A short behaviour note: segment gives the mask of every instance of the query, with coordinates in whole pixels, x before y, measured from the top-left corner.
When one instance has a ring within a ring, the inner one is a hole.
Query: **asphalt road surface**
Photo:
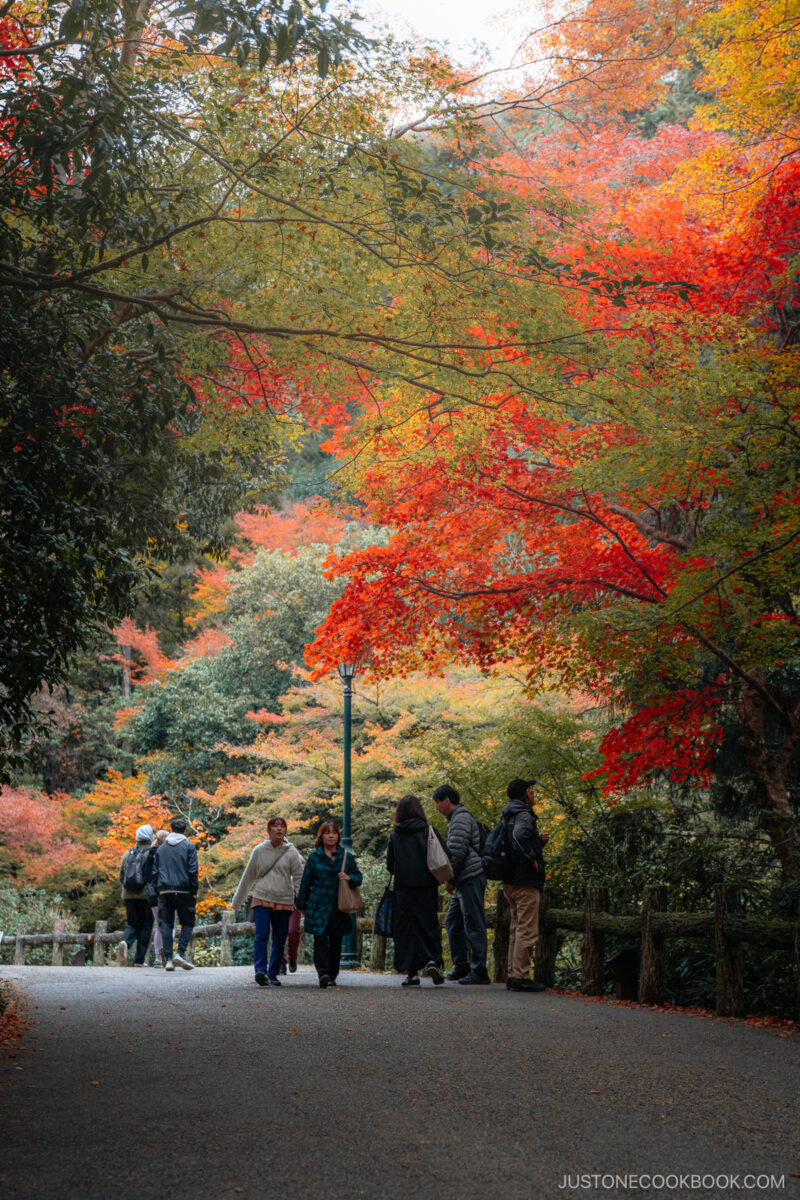
[[[667,1200],[722,1196],[800,1199],[800,1038],[733,1022],[615,1006],[556,994],[518,994],[497,986],[467,989],[454,984],[401,990],[397,977],[344,972],[337,989],[321,991],[309,967],[285,979],[283,988],[258,989],[249,968],[202,968],[170,975],[156,969],[4,967],[0,977],[15,979],[33,1023],[23,1045],[0,1054],[0,1197],[4,1200],[267,1200],[548,1200],[623,1196]]]

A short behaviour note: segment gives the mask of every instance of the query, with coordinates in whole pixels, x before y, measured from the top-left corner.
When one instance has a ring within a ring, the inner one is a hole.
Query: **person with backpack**
[[[196,847],[185,837],[186,823],[181,817],[171,820],[171,831],[161,845],[157,847],[152,858],[153,869],[152,881],[154,890],[158,896],[158,920],[162,938],[166,971],[174,971],[176,964],[186,970],[194,969],[194,964],[185,957],[195,923],[195,909],[198,886],[198,861]],[[173,956],[173,928],[176,914],[181,922],[177,953]]]
[[[135,845],[127,850],[121,861],[119,875],[126,912],[127,924],[117,948],[117,960],[121,966],[127,963],[129,950],[136,944],[134,966],[143,967],[150,942],[154,919],[148,895],[148,887],[150,871],[150,855],[153,839],[153,829],[148,823],[135,830]]]
[[[540,837],[533,807],[535,780],[512,779],[507,788],[508,801],[500,821],[487,839],[484,856],[488,877],[502,879],[504,893],[511,911],[508,953],[508,969],[507,988],[511,990],[537,992],[545,990],[545,986],[529,978],[534,949],[539,935],[539,907],[545,879],[543,845],[546,835]]]
[[[445,920],[445,925],[454,969],[445,977],[464,985],[485,985],[491,982],[487,969],[487,934],[484,902],[486,878],[482,860],[482,850],[485,837],[477,820],[461,802],[459,792],[451,785],[442,785],[432,794],[437,809],[448,821],[447,849],[454,877],[445,886],[451,897]]]
[[[387,869],[394,878],[394,907],[393,928],[395,969],[407,975],[400,986],[420,986],[420,976],[431,979],[435,985],[443,984],[445,978],[441,968],[441,934],[438,911],[438,893],[439,881],[429,865],[429,837],[435,837],[446,854],[443,839],[429,827],[421,801],[415,796],[407,795],[400,800],[394,813],[394,827],[390,835],[387,850]]]
[[[294,845],[288,841],[286,821],[280,817],[272,817],[267,824],[268,838],[254,847],[231,903],[234,912],[252,890],[252,907],[255,926],[253,958],[255,981],[259,986],[282,986],[278,978],[290,923],[305,864],[301,855]],[[268,959],[268,946],[271,931],[272,939],[271,952]]]

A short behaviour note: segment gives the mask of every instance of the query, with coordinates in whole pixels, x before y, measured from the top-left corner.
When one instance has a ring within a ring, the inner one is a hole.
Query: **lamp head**
[[[343,682],[351,682],[356,673],[358,664],[354,662],[346,662],[337,664],[337,670],[340,677]]]

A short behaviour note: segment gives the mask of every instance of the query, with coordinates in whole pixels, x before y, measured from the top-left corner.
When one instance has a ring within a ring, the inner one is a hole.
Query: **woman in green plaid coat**
[[[317,831],[315,848],[307,859],[295,906],[305,913],[305,929],[314,935],[314,962],[321,989],[336,985],[336,979],[339,972],[343,936],[352,930],[352,916],[337,909],[339,879],[345,879],[356,888],[362,883],[362,875],[351,851],[346,852],[341,845],[341,833],[335,822],[324,822]]]

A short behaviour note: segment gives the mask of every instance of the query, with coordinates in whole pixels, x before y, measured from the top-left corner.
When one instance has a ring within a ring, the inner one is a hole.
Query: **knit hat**
[[[154,835],[152,826],[149,824],[144,824],[136,829],[135,836],[136,842],[151,843]]]
[[[533,778],[528,780],[517,778],[510,782],[507,788],[507,795],[509,799],[525,799],[528,788],[535,785],[536,781]]]

